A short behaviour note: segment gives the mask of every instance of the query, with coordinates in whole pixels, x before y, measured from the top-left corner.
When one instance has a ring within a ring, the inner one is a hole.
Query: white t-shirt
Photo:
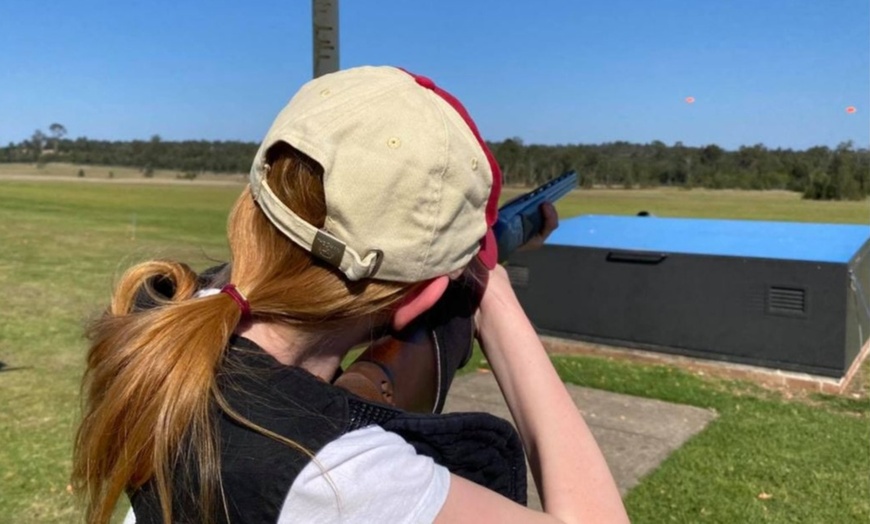
[[[344,434],[328,444],[315,455],[315,460],[308,463],[294,480],[277,520],[278,524],[305,522],[346,524],[379,522],[402,523],[432,523],[445,502],[450,484],[450,472],[426,456],[417,454],[413,447],[398,435],[384,430],[378,426],[370,426]],[[124,524],[136,523],[132,510],[126,516]]]

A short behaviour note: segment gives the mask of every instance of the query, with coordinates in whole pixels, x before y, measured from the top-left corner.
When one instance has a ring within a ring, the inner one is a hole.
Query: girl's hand
[[[540,231],[527,242],[517,249],[518,252],[534,250],[540,248],[548,237],[558,226],[559,220],[558,214],[552,203],[548,202],[543,202],[539,208],[544,220]]]

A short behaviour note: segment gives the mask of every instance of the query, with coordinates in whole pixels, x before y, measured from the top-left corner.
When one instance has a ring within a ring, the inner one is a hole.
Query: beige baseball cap
[[[428,78],[417,76],[396,67],[356,67],[319,77],[305,84],[278,115],[258,150],[249,176],[253,197],[271,222],[295,243],[339,269],[351,280],[370,278],[401,282],[419,282],[465,267],[476,254],[491,269],[497,261],[496,245],[491,228],[496,219],[501,179],[500,168],[462,105]],[[322,165],[327,214],[323,228],[314,227],[285,206],[267,185],[266,152],[277,142],[285,142]]]

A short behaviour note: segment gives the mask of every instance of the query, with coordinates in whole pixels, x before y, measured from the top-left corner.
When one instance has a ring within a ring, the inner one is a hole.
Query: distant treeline
[[[124,166],[137,168],[147,175],[158,169],[176,170],[187,172],[242,173],[248,171],[258,146],[254,143],[237,141],[163,141],[157,134],[149,140],[117,141],[93,140],[88,138],[66,139],[45,138],[41,147],[31,139],[17,144],[10,143],[4,148],[0,148],[0,162],[33,162],[37,163],[60,162],[84,165]]]
[[[503,171],[506,184],[533,186],[572,168],[580,174],[582,185],[632,188],[657,186],[752,189],[783,189],[800,192],[808,199],[862,199],[870,194],[870,150],[855,148],[851,142],[846,142],[833,149],[825,146],[813,147],[806,150],[770,149],[761,144],[726,150],[716,145],[689,147],[678,142],[671,146],[658,141],[647,144],[616,142],[597,145],[526,145],[519,138],[489,143]],[[155,169],[179,170],[192,175],[202,172],[225,173],[243,173],[248,171],[258,143],[236,141],[165,141],[155,134],[150,140],[104,141],[84,138],[66,139],[53,127],[53,138],[38,132],[30,139],[0,148],[0,162],[30,162],[34,163],[65,162],[74,164],[126,166],[140,169],[144,176],[151,176]]]
[[[502,142],[490,144],[508,183],[538,184],[568,168],[577,170],[584,185],[628,188],[666,186],[690,188],[697,187],[716,189],[782,189],[796,191],[811,199],[845,199],[860,200],[870,194],[870,149],[855,149],[851,141],[842,143],[835,149],[820,146],[798,151],[787,149],[769,149],[761,144],[741,147],[733,152],[715,145],[688,147],[677,141],[672,147],[658,141],[647,144],[636,144],[622,141],[597,145],[574,145],[556,146],[524,145],[520,139],[509,139]]]

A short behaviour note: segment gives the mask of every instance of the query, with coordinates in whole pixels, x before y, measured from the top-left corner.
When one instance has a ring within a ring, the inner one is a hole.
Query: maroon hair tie
[[[245,296],[238,290],[234,284],[228,284],[221,288],[220,292],[229,295],[238,305],[241,311],[241,315],[243,319],[249,318],[251,315],[251,311],[250,304]]]

